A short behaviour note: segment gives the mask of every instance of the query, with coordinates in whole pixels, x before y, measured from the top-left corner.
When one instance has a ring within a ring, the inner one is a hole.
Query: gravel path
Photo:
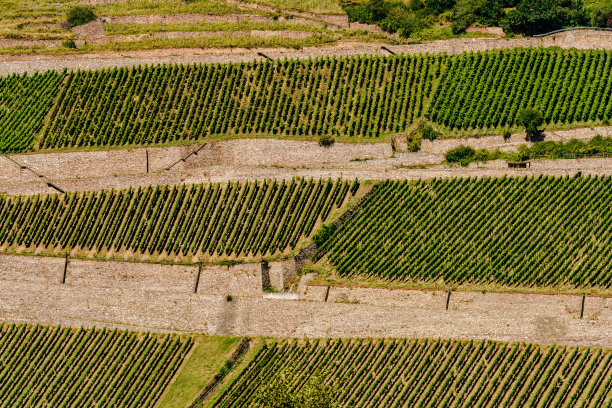
[[[276,48],[254,49],[242,49],[238,48],[228,49],[171,49],[67,55],[14,55],[6,54],[0,55],[0,75],[8,75],[14,73],[70,69],[100,69],[118,66],[129,66],[149,64],[178,63],[214,63],[241,62],[262,59],[257,52],[262,52],[274,59],[291,58],[305,59],[328,56],[371,55],[389,55],[380,48],[382,44],[351,41],[342,41],[334,45],[314,47],[306,47],[300,50]],[[435,53],[444,52],[454,54],[469,51],[481,51],[520,47],[556,46],[564,48],[584,48],[612,49],[612,32],[585,31],[568,32],[543,38],[491,39],[454,39],[418,44],[395,46],[387,46],[395,52],[408,54]]]
[[[585,175],[612,175],[612,159],[598,158],[570,160],[533,160],[530,169],[509,169],[505,161],[494,161],[482,164],[473,163],[467,168],[442,164],[446,149],[460,143],[483,147],[495,148],[504,139],[495,136],[477,139],[441,140],[424,146],[424,151],[419,153],[393,153],[390,145],[385,143],[337,143],[330,149],[320,148],[316,142],[266,139],[243,139],[209,142],[195,155],[188,155],[202,145],[195,145],[74,152],[15,155],[0,161],[0,193],[16,195],[55,192],[48,182],[66,191],[76,191],[127,188],[131,186],[162,185],[273,179],[290,179],[294,177],[360,179],[364,180],[405,179],[427,179],[437,177],[494,177],[524,175],[572,176],[579,172]],[[585,137],[591,133],[612,134],[612,128],[599,128],[598,131],[581,129],[559,132],[554,137],[560,140],[572,137]],[[515,135],[512,142],[504,145],[509,150],[524,142],[519,135]]]

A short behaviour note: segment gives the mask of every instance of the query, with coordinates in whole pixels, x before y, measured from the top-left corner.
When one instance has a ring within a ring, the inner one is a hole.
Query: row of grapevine
[[[337,134],[352,136],[377,136],[381,133],[404,130],[424,110],[426,98],[433,89],[431,83],[443,57],[419,56],[384,58],[380,57],[324,58],[304,61],[294,60],[234,64],[149,66],[69,73],[50,116],[52,122],[45,128],[40,148],[162,143],[177,140],[195,140],[208,135],[231,134],[308,135]]]
[[[0,153],[6,153],[31,150],[34,146],[34,139],[43,126],[43,119],[52,105],[63,80],[63,76],[55,71],[49,71],[42,75],[36,74],[30,77],[26,75],[13,75],[6,77],[0,77]]]
[[[215,402],[215,407],[255,407],[262,389],[278,380],[280,376],[289,379],[291,388],[297,391],[306,384],[312,376],[318,376],[331,388],[340,407],[362,408],[367,407],[467,407],[603,407],[612,404],[612,351],[599,349],[485,341],[427,340],[410,339],[398,340],[330,340],[286,340],[272,342],[264,346],[244,370]]]
[[[200,185],[158,186],[118,191],[80,192],[76,193],[15,197],[0,197],[0,249],[37,251],[114,253],[129,252],[139,257],[187,257],[201,259],[210,257],[263,255],[283,252],[296,247],[300,239],[311,234],[317,223],[324,220],[345,202],[351,183],[345,181],[293,179],[289,181],[273,181]],[[356,180],[352,186],[359,187]]]
[[[192,346],[192,337],[173,335],[157,335],[115,330],[78,329],[8,324],[0,324],[0,407],[92,407],[103,406],[140,407],[153,407],[178,369]]]
[[[433,284],[442,281],[447,284],[487,284],[516,287],[594,288],[607,289],[612,288],[612,206],[608,205],[612,197],[612,180],[611,176],[591,177],[524,177],[439,179],[401,182],[387,181],[379,184],[358,212],[320,248],[317,258],[327,254],[328,259],[342,276],[371,276],[386,280]]]
[[[581,122],[599,122],[612,119],[612,78],[608,74],[612,68],[612,52],[600,50],[560,50],[552,49],[517,49],[480,53],[469,53],[450,58],[442,75],[427,112],[429,118],[452,129],[491,128],[515,125],[520,108],[533,107],[541,111],[547,123],[562,124]]]

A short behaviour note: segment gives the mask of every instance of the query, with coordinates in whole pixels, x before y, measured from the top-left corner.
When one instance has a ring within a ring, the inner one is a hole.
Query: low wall
[[[94,261],[69,261],[66,285],[60,282],[64,259],[6,256],[0,256],[0,320],[7,321],[85,326],[126,327],[141,330],[198,332],[223,335],[298,337],[414,337],[480,339],[607,347],[612,347],[612,298],[586,297],[584,317],[580,319],[581,296],[466,292],[452,292],[446,311],[446,292],[436,291],[401,290],[307,286],[303,301],[262,297],[261,290],[261,276],[256,265],[238,265],[232,268],[220,267],[203,268],[200,274],[200,286],[196,294],[190,286],[198,267],[172,267],[144,265],[151,268],[151,277],[142,275],[149,269],[139,266],[122,271],[129,263],[110,263],[106,269]],[[232,291],[232,300],[228,301],[225,291]],[[138,285],[141,278],[147,283]]]

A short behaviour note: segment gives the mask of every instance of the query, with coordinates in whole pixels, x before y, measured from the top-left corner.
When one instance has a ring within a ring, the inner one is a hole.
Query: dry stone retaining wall
[[[239,49],[170,49],[96,53],[65,56],[43,55],[0,55],[0,75],[9,75],[15,73],[70,69],[101,69],[122,66],[128,67],[149,64],[180,63],[186,64],[199,63],[212,63],[245,62],[262,59],[257,53],[261,52],[274,59],[293,58],[306,59],[327,56],[376,55],[389,55],[381,48],[381,44],[352,41],[342,41],[336,44],[328,46],[306,47],[300,50],[279,48]],[[582,30],[567,32],[541,38],[494,39],[488,38],[463,38],[435,41],[418,44],[387,46],[397,53],[416,54],[445,52],[451,54],[473,51],[482,51],[521,47],[546,47],[557,46],[562,48],[595,49],[612,49],[612,33],[607,32]]]
[[[70,284],[70,266],[66,285],[57,283],[63,260],[31,257],[0,256],[0,320],[49,324],[121,327],[161,331],[190,331],[224,335],[312,337],[430,337],[516,341],[607,347],[612,347],[612,299],[586,297],[584,319],[579,318],[580,296],[459,292],[452,292],[449,310],[445,309],[446,292],[355,288],[333,288],[308,286],[304,300],[264,299],[261,294],[256,267],[220,268],[214,273],[212,268],[207,272],[228,279],[242,279],[248,274],[247,288],[241,295],[233,294],[233,300],[228,302],[224,294],[193,293],[188,284],[174,286],[167,291],[163,284],[174,281],[166,273],[172,271],[189,280],[193,278],[193,269],[172,268],[165,272],[157,272],[146,278],[148,283],[138,287],[136,277],[145,270],[134,270],[126,286],[121,285],[120,273],[101,271],[109,277],[109,283],[100,278],[85,280],[83,285]],[[82,270],[80,275],[84,280],[88,273]],[[86,267],[84,263],[72,265],[79,268]],[[108,268],[119,268],[121,263],[116,263]],[[40,279],[46,273],[50,277]]]

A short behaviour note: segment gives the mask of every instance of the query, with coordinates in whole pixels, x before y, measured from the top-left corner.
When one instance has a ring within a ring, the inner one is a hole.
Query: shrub
[[[503,136],[504,142],[508,142],[511,138],[511,134],[510,130],[506,129],[505,129],[503,133]]]
[[[67,16],[67,20],[68,24],[72,27],[85,24],[96,19],[96,17],[93,8],[90,6],[74,6],[68,11]]]
[[[463,166],[467,166],[474,158],[477,152],[471,147],[463,145],[461,145],[448,151],[445,156],[447,163],[459,163]]]
[[[565,27],[579,26],[588,24],[588,14],[585,8],[582,0],[522,0],[515,9],[508,12],[506,18],[502,24],[505,32],[519,33],[527,35],[531,35],[549,32],[555,30]]]
[[[232,302],[233,301],[233,297],[231,295],[227,295],[226,297],[226,301],[228,302]]]
[[[531,108],[527,108],[521,110],[518,115],[518,120],[517,120],[520,125],[525,127],[526,133],[526,140],[531,141],[541,140],[543,136],[542,129],[541,131],[540,126],[544,123],[544,119],[542,113],[535,109]]]
[[[412,134],[407,137],[407,151],[410,152],[416,152],[420,151],[421,148],[422,138],[421,134],[417,133],[413,134]]]
[[[423,122],[419,125],[419,131],[423,139],[430,140],[428,141],[433,141],[440,137],[442,135],[441,132],[436,131],[431,125]]]
[[[75,49],[77,48],[76,44],[73,39],[69,39],[62,42],[62,46],[66,48]]]
[[[332,136],[328,135],[322,135],[324,136],[320,136],[318,142],[319,146],[324,147],[330,147],[335,143],[335,139]]]
[[[323,224],[313,237],[313,240],[318,248],[320,248],[333,234],[336,230],[336,226],[333,224]]]

